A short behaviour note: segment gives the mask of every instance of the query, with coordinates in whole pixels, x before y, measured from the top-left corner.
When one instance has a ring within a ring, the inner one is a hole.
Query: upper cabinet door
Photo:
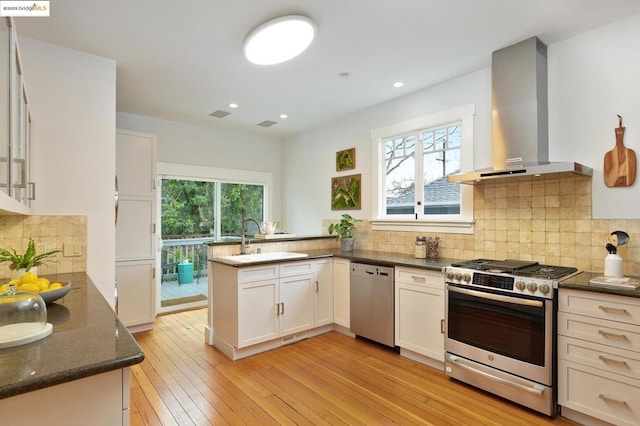
[[[9,193],[9,170],[8,166],[9,148],[9,137],[10,133],[9,120],[10,90],[9,92],[11,69],[11,43],[10,28],[6,19],[0,19],[0,192]]]
[[[116,170],[119,188],[119,195],[124,196],[149,197],[154,196],[155,186],[155,178],[156,140],[155,136],[121,130],[117,130],[116,153]]]

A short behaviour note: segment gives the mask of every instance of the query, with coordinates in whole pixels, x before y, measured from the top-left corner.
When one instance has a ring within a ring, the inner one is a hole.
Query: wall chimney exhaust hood
[[[521,42],[494,52],[492,56],[492,151],[493,167],[486,169],[449,175],[447,181],[474,184],[486,181],[494,182],[499,179],[513,179],[528,180],[534,178],[549,178],[567,175],[578,175],[591,176],[593,172],[590,168],[574,162],[548,162],[548,114],[547,91],[547,47],[535,36]]]

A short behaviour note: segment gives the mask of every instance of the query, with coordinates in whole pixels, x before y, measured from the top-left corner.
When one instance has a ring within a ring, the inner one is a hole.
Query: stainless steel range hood
[[[547,47],[536,36],[508,47],[494,52],[492,56],[492,168],[450,175],[447,181],[473,184],[500,179],[527,179],[542,177],[558,177],[564,175],[592,175],[592,169],[574,162],[548,162],[548,114],[547,91]]]

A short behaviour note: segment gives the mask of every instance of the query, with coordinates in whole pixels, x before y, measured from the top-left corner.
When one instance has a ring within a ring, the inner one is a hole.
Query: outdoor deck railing
[[[212,238],[185,238],[183,239],[170,239],[162,240],[161,258],[162,278],[162,282],[173,281],[178,280],[178,264],[186,259],[194,265],[194,279],[207,278],[207,247],[206,243],[215,240]]]

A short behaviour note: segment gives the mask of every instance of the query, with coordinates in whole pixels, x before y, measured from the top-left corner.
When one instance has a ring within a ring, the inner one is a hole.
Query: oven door
[[[554,314],[553,299],[535,299],[509,295],[496,291],[479,290],[461,285],[447,284],[446,301],[446,327],[445,350],[449,353],[549,386],[553,386],[553,336]]]

